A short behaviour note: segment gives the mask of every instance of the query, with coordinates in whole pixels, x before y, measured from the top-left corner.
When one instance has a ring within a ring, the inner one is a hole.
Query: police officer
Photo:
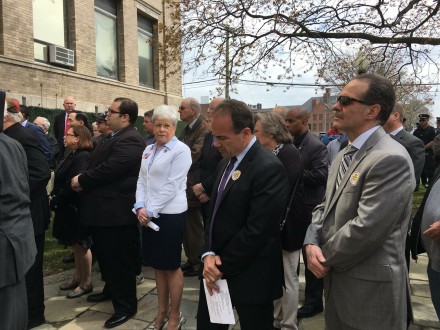
[[[427,114],[419,114],[419,124],[418,128],[414,131],[413,135],[422,140],[424,144],[425,150],[425,163],[424,168],[422,172],[421,179],[422,183],[426,188],[430,184],[430,180],[434,174],[435,166],[435,161],[432,148],[433,142],[436,135],[436,131],[433,127],[429,125],[429,120],[430,116]]]

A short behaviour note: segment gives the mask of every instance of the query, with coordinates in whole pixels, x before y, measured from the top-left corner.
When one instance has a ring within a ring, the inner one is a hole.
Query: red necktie
[[[66,135],[68,130],[69,130],[68,117],[68,115],[66,115],[65,126],[65,130],[64,135]]]

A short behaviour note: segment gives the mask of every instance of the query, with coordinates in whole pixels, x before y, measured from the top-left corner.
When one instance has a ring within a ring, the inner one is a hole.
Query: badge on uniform
[[[240,176],[241,175],[241,171],[239,170],[237,170],[233,172],[232,175],[232,180],[236,181]]]

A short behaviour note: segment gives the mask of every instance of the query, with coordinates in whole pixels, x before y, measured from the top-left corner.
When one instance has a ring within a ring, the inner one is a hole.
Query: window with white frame
[[[114,79],[118,79],[118,54],[117,31],[117,3],[113,0],[95,0],[95,12],[96,56],[97,75],[100,76]]]
[[[153,41],[153,22],[149,19],[142,15],[138,14],[138,50],[139,72],[139,84],[145,86],[154,88],[154,60],[153,56],[154,52]]]

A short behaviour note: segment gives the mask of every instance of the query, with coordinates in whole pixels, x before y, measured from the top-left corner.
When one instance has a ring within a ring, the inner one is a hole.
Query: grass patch
[[[45,246],[43,266],[43,276],[46,276],[58,273],[74,268],[74,264],[66,264],[62,262],[62,258],[71,253],[73,249],[69,247],[66,250],[63,245],[58,244],[57,239],[52,236],[53,215],[49,227],[46,232],[45,239]]]

